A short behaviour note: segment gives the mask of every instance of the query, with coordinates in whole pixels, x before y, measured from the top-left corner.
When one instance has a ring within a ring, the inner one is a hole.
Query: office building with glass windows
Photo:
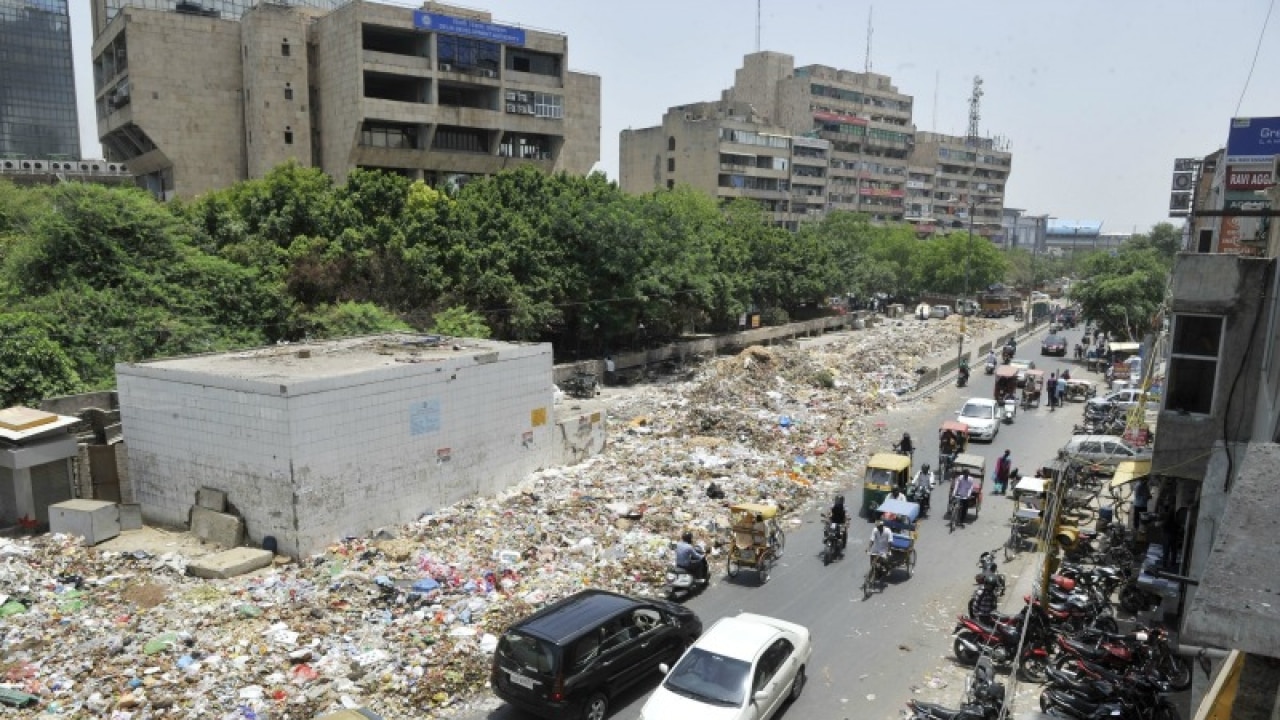
[[[0,0],[0,158],[18,160],[29,158],[78,160],[80,156],[68,0]]]
[[[488,13],[434,3],[416,9],[360,0],[235,1],[93,0],[96,35],[93,49],[96,109],[100,137],[111,159],[124,161],[159,197],[192,196],[262,175],[288,160],[322,169],[341,183],[352,168],[384,169],[441,186],[458,186],[474,178],[526,163],[545,171],[587,174],[600,158],[600,78],[595,75],[568,70],[567,36],[493,21]]]

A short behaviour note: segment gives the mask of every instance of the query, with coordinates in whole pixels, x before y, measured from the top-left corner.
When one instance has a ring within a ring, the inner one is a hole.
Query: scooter
[[[957,387],[962,388],[966,386],[969,379],[969,370],[966,368],[961,368],[957,375]]]
[[[1017,411],[1017,400],[1011,395],[1004,399],[1003,404],[1003,412],[1002,419],[1005,424],[1013,424]]]
[[[698,573],[692,573],[687,569],[674,564],[669,566],[666,573],[666,595],[668,599],[674,601],[683,597],[689,597],[705,588],[709,582],[710,575],[708,562],[706,558],[706,549],[704,543],[698,543],[697,547],[703,555]]]
[[[994,671],[993,664],[989,658],[984,657],[977,660],[973,674],[966,681],[966,686],[961,708],[953,709],[937,704],[928,703],[913,699],[907,702],[908,712],[903,715],[911,720],[993,720],[999,717],[1004,703],[1005,693],[1004,685],[994,680]]]
[[[824,516],[824,528],[822,557],[825,566],[834,560],[843,557],[844,549],[847,544],[847,529],[834,522],[830,521],[829,516]]]
[[[984,369],[985,375],[993,375],[995,371],[997,366],[997,362],[994,357],[989,357],[985,362]]]

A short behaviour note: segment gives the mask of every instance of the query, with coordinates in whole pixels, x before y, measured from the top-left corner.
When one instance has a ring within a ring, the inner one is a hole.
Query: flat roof
[[[517,346],[506,342],[415,333],[389,333],[377,335],[275,345],[233,352],[215,353],[122,364],[122,367],[139,367],[152,369],[182,371],[250,381],[295,382],[356,374],[396,365],[441,362],[462,357],[480,359]]]
[[[0,410],[0,440],[19,442],[54,433],[82,421],[77,417],[65,416],[22,406],[16,406]]]

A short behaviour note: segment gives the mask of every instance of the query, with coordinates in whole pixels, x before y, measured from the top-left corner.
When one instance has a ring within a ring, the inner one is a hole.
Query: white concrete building
[[[249,539],[254,545],[271,535],[283,554],[307,555],[342,537],[412,520],[429,511],[471,496],[494,493],[555,461],[551,345],[520,345],[478,340],[443,340],[433,336],[393,334],[118,365],[117,379],[135,497],[147,522],[185,526],[199,487],[223,490],[232,509],[244,518]]]

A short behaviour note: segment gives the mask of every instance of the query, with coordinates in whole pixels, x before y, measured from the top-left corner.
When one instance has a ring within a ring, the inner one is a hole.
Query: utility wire
[[[1233,115],[1234,118],[1239,115],[1240,108],[1247,91],[1258,58],[1268,25],[1269,19],[1275,6],[1275,0],[1271,0],[1269,7],[1260,31],[1259,38],[1251,64],[1239,99]]]

